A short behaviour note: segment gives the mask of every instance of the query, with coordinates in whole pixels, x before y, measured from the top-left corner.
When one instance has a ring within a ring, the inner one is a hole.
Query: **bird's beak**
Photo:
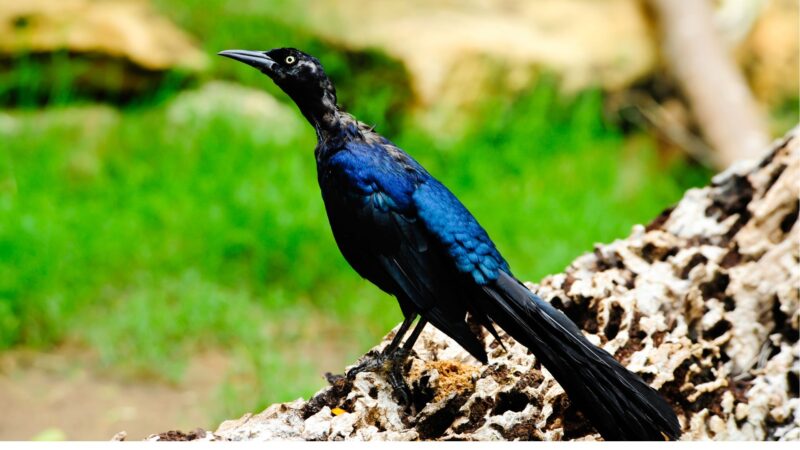
[[[218,53],[218,55],[223,56],[242,62],[258,69],[263,72],[270,72],[276,63],[263,52],[243,50],[226,50]]]

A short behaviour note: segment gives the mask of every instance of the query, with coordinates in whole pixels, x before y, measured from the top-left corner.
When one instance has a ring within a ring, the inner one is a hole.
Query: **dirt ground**
[[[229,362],[222,354],[207,354],[197,357],[190,363],[184,382],[179,386],[171,386],[162,382],[130,381],[96,373],[86,368],[92,366],[89,357],[70,351],[61,350],[55,353],[10,352],[3,354],[0,366],[0,440],[108,440],[122,429],[128,433],[128,440],[140,440],[152,433],[174,429],[191,430],[200,427],[214,428],[209,416],[217,389],[226,374]]]
[[[117,371],[99,369],[97,358],[88,351],[67,345],[49,352],[18,350],[0,352],[0,440],[110,440],[117,432],[126,431],[128,440],[140,440],[152,434],[172,430],[191,431],[199,428],[216,429],[220,418],[213,415],[219,409],[221,387],[225,382],[230,383],[230,375],[235,365],[223,351],[208,352],[194,357],[190,362],[179,385],[121,375]],[[297,354],[306,355],[307,369],[318,375],[320,388],[325,384],[323,374],[328,371],[343,370],[346,363],[355,358],[346,356],[359,353],[354,336],[347,335],[340,324],[320,315],[300,324],[284,323],[285,327],[295,330],[303,338],[291,343]],[[231,416],[238,417],[246,411]]]

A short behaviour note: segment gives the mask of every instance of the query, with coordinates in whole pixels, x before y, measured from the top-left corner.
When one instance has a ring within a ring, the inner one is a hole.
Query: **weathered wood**
[[[800,142],[797,128],[773,146],[761,161],[739,163],[715,177],[709,187],[689,190],[678,204],[666,210],[647,226],[636,225],[628,238],[595,247],[594,252],[579,257],[563,272],[528,287],[572,317],[592,341],[602,346],[663,394],[678,413],[686,440],[706,439],[800,440],[798,385],[798,336],[800,268],[798,212],[800,185]],[[194,437],[217,440],[258,440],[281,439],[337,440],[345,439],[378,440],[601,439],[592,428],[570,405],[562,389],[523,347],[501,333],[505,349],[488,334],[483,337],[490,352],[490,365],[481,365],[443,334],[429,326],[417,343],[409,372],[415,404],[407,410],[396,403],[385,381],[374,374],[360,373],[352,384],[339,377],[309,400],[272,405],[263,412],[222,423],[214,433],[195,432]],[[390,335],[374,351],[387,345]]]

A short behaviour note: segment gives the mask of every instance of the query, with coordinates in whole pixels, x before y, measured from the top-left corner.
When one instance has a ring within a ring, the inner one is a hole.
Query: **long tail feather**
[[[480,307],[489,317],[519,342],[528,347],[550,372],[565,390],[571,402],[577,406],[606,440],[677,440],[680,436],[680,425],[674,412],[662,397],[639,377],[625,368],[608,353],[589,342],[573,322],[562,313],[533,294],[512,276],[503,273],[496,282],[484,287],[485,296],[480,301]]]

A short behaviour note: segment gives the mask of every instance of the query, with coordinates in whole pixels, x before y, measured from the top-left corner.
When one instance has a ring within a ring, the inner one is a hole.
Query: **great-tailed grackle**
[[[350,377],[360,370],[383,371],[402,398],[409,399],[402,373],[403,362],[428,321],[459,343],[480,362],[487,363],[485,347],[467,324],[468,313],[499,340],[493,323],[530,349],[563,387],[568,396],[606,440],[668,440],[680,437],[680,427],[675,413],[660,395],[606,352],[590,343],[570,319],[534,294],[513,276],[509,267],[485,231],[459,200],[407,153],[338,107],[335,89],[317,59],[295,49],[283,48],[266,51],[227,50],[219,54],[251,65],[270,77],[296,104],[316,131],[318,142],[315,151],[320,188],[335,241],[346,260],[363,277],[397,298],[405,318],[395,337],[382,354],[347,373]],[[420,320],[403,345],[399,345],[418,315]]]

